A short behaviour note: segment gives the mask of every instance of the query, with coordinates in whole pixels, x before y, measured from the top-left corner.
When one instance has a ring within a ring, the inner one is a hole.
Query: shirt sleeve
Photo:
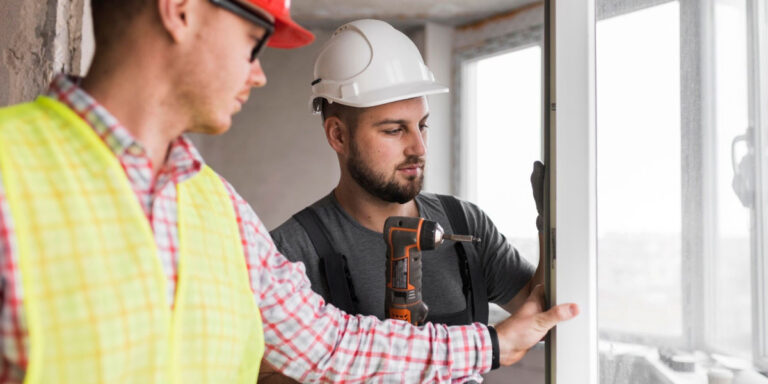
[[[28,331],[22,306],[23,301],[18,260],[18,253],[15,240],[15,232],[8,202],[0,174],[0,297],[2,301],[0,308],[0,352],[3,362],[0,366],[0,382],[16,382],[21,383],[24,379],[26,362],[28,357],[29,345]]]
[[[489,301],[501,305],[508,303],[530,280],[535,272],[535,267],[520,255],[518,251],[497,228],[484,211],[471,202],[461,201],[466,214],[469,228],[483,240],[477,246],[478,253],[481,257],[487,284]]]
[[[281,372],[302,382],[374,381],[413,382],[463,382],[481,379],[479,375],[491,370],[493,347],[488,327],[479,323],[457,327],[429,324],[418,328],[396,320],[381,321],[372,316],[351,316],[326,303],[322,297],[313,292],[306,276],[303,264],[290,262],[278,252],[267,231],[248,204],[233,192],[253,290],[262,314],[265,345],[265,358]]]

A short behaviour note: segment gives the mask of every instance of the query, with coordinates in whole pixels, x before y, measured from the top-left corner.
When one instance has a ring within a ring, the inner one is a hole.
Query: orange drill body
[[[422,250],[435,249],[434,232],[436,223],[417,217],[391,217],[386,220],[384,228],[384,236],[387,246],[385,311],[387,318],[399,319],[417,325],[423,324],[427,316],[428,307],[422,300]],[[431,241],[424,241],[423,237],[431,231]]]
[[[441,226],[436,222],[417,217],[411,217],[391,216],[385,222],[383,234],[387,246],[386,269],[385,313],[387,318],[402,320],[417,325],[424,324],[428,311],[428,307],[422,300],[422,251],[434,249],[445,240],[479,242],[479,238],[469,235],[445,234]]]

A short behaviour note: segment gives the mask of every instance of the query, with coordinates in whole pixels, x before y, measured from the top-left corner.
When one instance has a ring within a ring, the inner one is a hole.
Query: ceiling
[[[385,20],[399,27],[408,27],[422,24],[426,21],[432,21],[447,25],[458,26],[474,22],[499,14],[508,12],[524,5],[537,2],[537,0],[293,0],[291,7],[291,15],[302,25],[311,28],[333,29],[349,21],[364,18],[373,18]]]

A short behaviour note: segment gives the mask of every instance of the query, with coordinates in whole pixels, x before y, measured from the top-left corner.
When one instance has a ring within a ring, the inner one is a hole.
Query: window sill
[[[694,384],[708,384],[708,367],[699,362],[708,361],[707,355],[701,353],[695,354],[697,362],[693,372],[677,372],[668,367],[659,357],[658,349],[652,347],[612,342],[600,341],[600,383],[607,383],[619,382],[626,383]],[[734,373],[732,384],[768,384],[768,378],[752,370],[742,370]]]

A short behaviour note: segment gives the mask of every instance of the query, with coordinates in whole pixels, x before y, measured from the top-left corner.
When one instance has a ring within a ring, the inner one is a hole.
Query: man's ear
[[[158,12],[161,23],[170,36],[173,41],[178,42],[184,39],[189,33],[189,13],[192,7],[191,3],[195,0],[157,0]]]
[[[349,129],[342,120],[335,116],[330,116],[325,119],[323,123],[327,140],[330,146],[339,154],[346,154],[348,147],[350,138],[349,137]]]

